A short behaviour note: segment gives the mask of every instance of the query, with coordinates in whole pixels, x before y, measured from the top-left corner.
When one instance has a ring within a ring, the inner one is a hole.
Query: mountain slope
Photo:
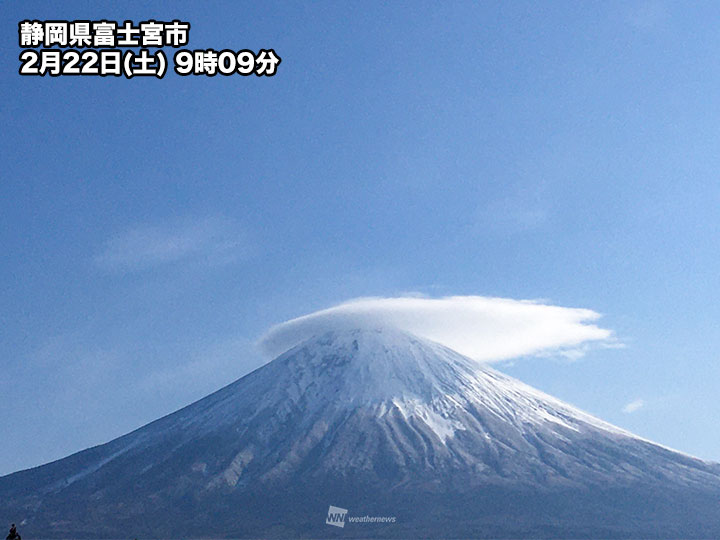
[[[0,517],[25,522],[27,530],[52,536],[254,536],[261,535],[460,536],[663,536],[665,530],[687,537],[719,532],[720,467],[670,450],[616,428],[494,370],[480,365],[442,346],[388,328],[331,331],[295,347],[272,362],[202,400],[116,440],[44,466],[0,478]],[[329,504],[398,518],[396,525],[358,525],[342,529],[325,525],[323,514]]]

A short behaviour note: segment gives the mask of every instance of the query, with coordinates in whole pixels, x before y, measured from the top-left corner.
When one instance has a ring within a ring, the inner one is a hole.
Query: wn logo
[[[326,524],[344,528],[345,524],[345,518],[348,511],[349,510],[337,507],[331,505],[328,510],[328,514],[326,520]]]

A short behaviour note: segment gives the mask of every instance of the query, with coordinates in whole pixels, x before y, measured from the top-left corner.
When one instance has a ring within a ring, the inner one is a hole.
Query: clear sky
[[[624,348],[595,348],[579,360],[534,357],[499,366],[506,372],[635,433],[701,457],[720,460],[720,42],[720,4],[675,2],[223,2],[16,2],[1,2],[0,275],[0,474],[36,465],[109,440],[209,393],[262,363],[254,342],[273,324],[359,296],[478,295],[544,300],[552,304],[593,309]],[[191,22],[190,48],[274,49],[283,60],[275,77],[129,79],[19,77],[17,23],[25,19],[181,20]]]

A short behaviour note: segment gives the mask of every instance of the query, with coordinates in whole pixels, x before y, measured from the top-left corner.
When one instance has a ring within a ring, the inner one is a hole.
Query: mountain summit
[[[0,478],[0,520],[22,522],[27,533],[49,537],[241,537],[245,536],[480,537],[711,537],[720,535],[720,466],[678,453],[628,433],[436,343],[392,329],[371,327],[329,331],[294,347],[271,362],[208,397],[118,439],[46,465]],[[329,504],[348,509],[354,515],[395,516],[395,523],[348,523],[347,528],[327,527],[325,520]]]

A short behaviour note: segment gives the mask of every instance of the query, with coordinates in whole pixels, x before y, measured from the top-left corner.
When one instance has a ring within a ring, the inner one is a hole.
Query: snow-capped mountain
[[[330,331],[300,344],[268,364],[206,398],[116,440],[43,466],[0,478],[0,519],[25,523],[25,529],[35,535],[87,537],[337,536],[630,537],[710,537],[720,535],[720,467],[641,439],[442,346],[393,329],[369,328]],[[348,523],[346,528],[330,527],[324,522],[329,504],[349,509],[351,514],[395,516],[395,524]]]

